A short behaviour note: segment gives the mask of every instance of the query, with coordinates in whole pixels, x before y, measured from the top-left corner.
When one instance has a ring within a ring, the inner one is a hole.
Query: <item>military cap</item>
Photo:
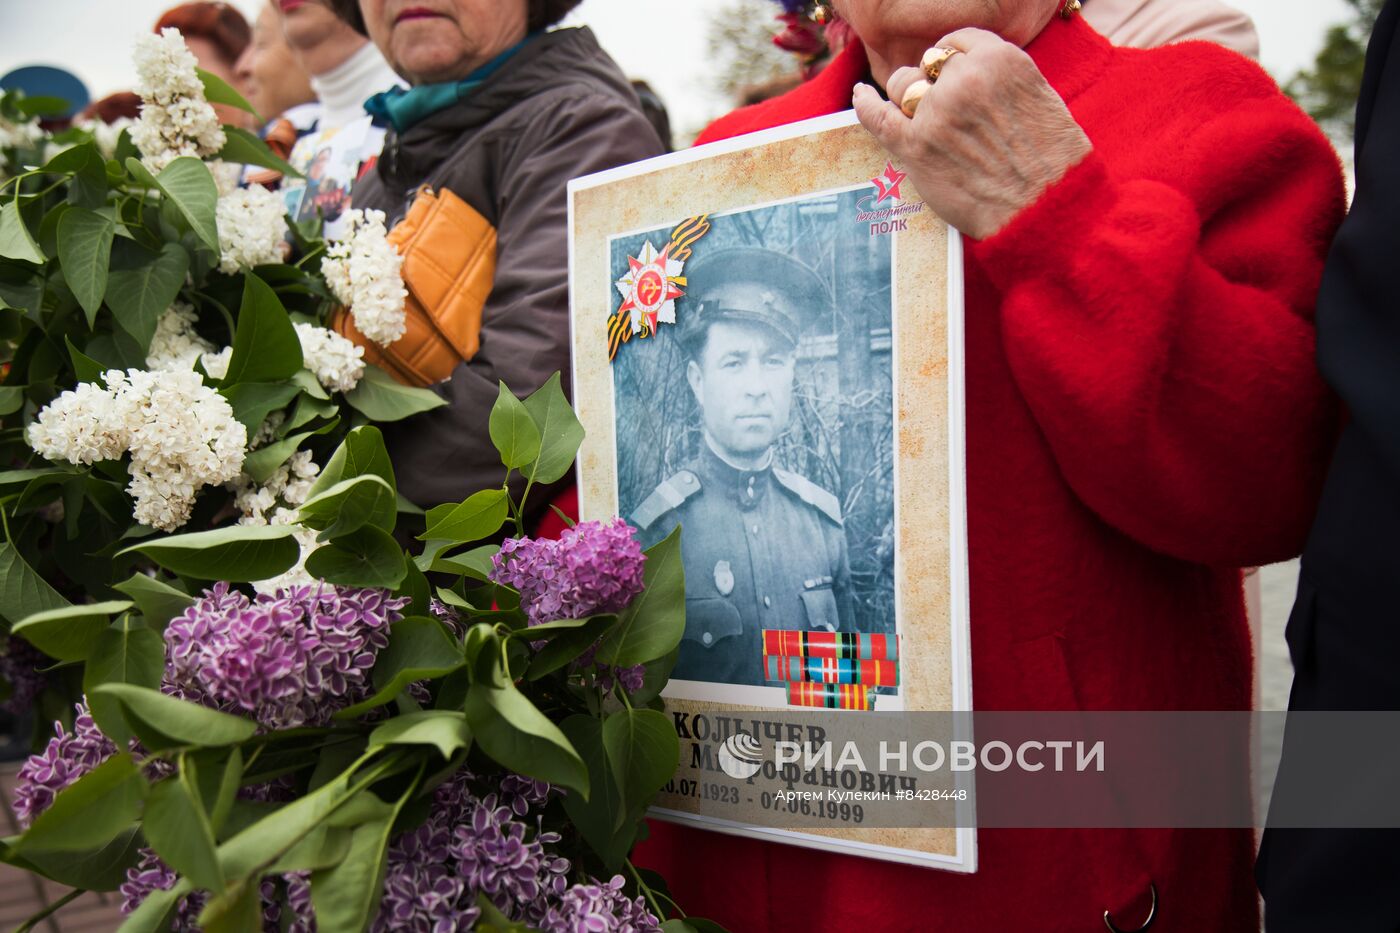
[[[796,344],[813,319],[830,313],[831,294],[813,269],[787,254],[765,248],[747,247],[721,250],[694,260],[686,269],[688,308],[681,317],[678,338],[692,354],[702,345],[709,326],[717,321],[738,321],[763,325]]]

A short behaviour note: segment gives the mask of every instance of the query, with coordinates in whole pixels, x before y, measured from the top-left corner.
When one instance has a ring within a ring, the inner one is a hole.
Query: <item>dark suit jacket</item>
[[[1358,110],[1356,145],[1357,190],[1353,206],[1333,245],[1323,282],[1317,316],[1320,367],[1350,411],[1303,560],[1299,592],[1286,634],[1296,670],[1290,710],[1400,710],[1400,408],[1400,140],[1400,0],[1389,0],[1378,20],[1369,48]],[[1344,930],[1360,933],[1400,930],[1400,830],[1271,830],[1266,833],[1258,871],[1269,933]],[[1296,742],[1286,741],[1279,785],[1289,779],[1291,755],[1299,754]],[[1348,775],[1342,774],[1335,789],[1341,793]],[[1376,737],[1379,742],[1395,742],[1396,736]]]

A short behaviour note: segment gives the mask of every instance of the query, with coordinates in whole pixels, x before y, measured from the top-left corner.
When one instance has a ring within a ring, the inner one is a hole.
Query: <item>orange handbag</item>
[[[496,230],[479,212],[447,189],[436,193],[426,187],[421,188],[404,219],[388,233],[388,239],[403,257],[402,276],[407,290],[405,335],[387,347],[379,346],[360,333],[346,309],[338,309],[332,317],[331,328],[364,348],[364,360],[382,368],[404,385],[429,386],[445,381],[462,361],[471,359],[478,350],[483,310],[494,283],[497,242]]]

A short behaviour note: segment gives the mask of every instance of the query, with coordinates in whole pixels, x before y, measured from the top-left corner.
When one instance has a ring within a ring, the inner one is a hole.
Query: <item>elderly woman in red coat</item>
[[[1256,65],[1213,44],[1190,42],[1151,51],[1114,48],[1077,16],[1078,0],[833,0],[858,37],[820,76],[785,96],[738,111],[710,126],[702,143],[852,107],[892,154],[929,205],[966,236],[967,450],[974,704],[980,710],[1239,710],[1251,706],[1251,653],[1238,568],[1285,559],[1300,551],[1338,417],[1314,364],[1313,306],[1326,247],[1345,205],[1338,162],[1324,137]],[[740,931],[1038,931],[1138,930],[1242,933],[1258,929],[1251,830],[982,830],[977,873],[964,876],[656,824],[639,860],[665,872],[680,903]],[[942,71],[931,86],[919,66],[929,48],[941,48]],[[911,118],[895,102],[923,92]]]

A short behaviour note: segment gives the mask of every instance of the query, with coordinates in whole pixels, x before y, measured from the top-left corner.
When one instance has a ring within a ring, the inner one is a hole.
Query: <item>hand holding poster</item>
[[[588,435],[579,460],[581,516],[625,515],[649,546],[680,527],[686,587],[686,629],[665,698],[682,732],[681,769],[656,814],[718,829],[967,871],[976,865],[971,829],[875,830],[839,813],[816,829],[800,832],[761,824],[752,816],[783,782],[764,778],[762,737],[739,729],[698,739],[685,720],[760,721],[737,712],[817,708],[855,717],[873,712],[970,709],[962,420],[961,262],[958,237],[919,200],[899,169],[848,114],[791,126],[577,180],[570,185],[574,399]]]

